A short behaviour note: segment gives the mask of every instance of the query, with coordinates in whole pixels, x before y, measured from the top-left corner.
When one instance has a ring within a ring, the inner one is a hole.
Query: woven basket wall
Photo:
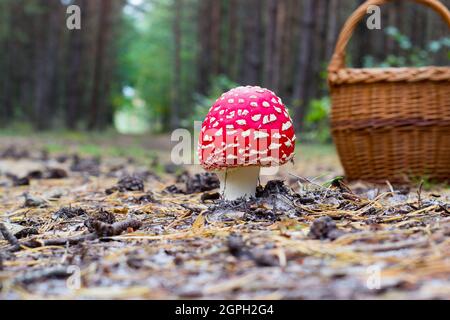
[[[335,52],[329,67],[329,83],[332,100],[331,124],[333,137],[347,178],[351,180],[363,180],[377,182],[405,182],[413,178],[425,178],[442,181],[450,181],[450,67],[397,68],[353,69],[345,67],[345,48],[356,26],[367,13],[367,8],[372,5],[382,5],[393,0],[369,0],[356,10],[346,23],[339,37]],[[450,13],[446,7],[437,0],[413,0],[430,7],[440,14],[450,27]]]

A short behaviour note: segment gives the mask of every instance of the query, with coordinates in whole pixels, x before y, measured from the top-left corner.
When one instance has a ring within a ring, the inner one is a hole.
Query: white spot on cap
[[[262,103],[263,107],[267,107],[266,108],[270,107],[270,103],[266,101],[265,101]]]
[[[242,137],[246,137],[250,136],[251,130],[250,129],[242,132]]]
[[[252,115],[252,120],[255,121],[255,122],[260,120],[262,115],[261,114],[257,114],[253,116]]]
[[[201,145],[201,149],[207,149],[214,148],[214,144],[210,144],[202,146]]]
[[[278,104],[278,101],[275,97],[271,99],[272,103],[277,104]]]
[[[227,119],[231,119],[235,117],[235,111],[231,111],[226,117]]]
[[[230,99],[229,98],[228,103],[233,104],[234,103],[234,99]]]
[[[263,124],[267,124],[273,122],[277,120],[277,117],[273,114],[268,115],[264,116],[263,123]]]
[[[225,126],[227,127],[225,128],[230,129],[234,129],[234,125],[230,124],[229,124]]]
[[[284,143],[287,147],[291,147],[292,145],[291,141],[289,140]]]
[[[244,99],[240,99],[239,98],[238,103],[242,104],[246,102],[245,101]]]
[[[255,131],[254,134],[255,139],[265,138],[269,137],[269,134],[267,132],[259,131]]]
[[[276,139],[281,139],[281,135],[277,132],[273,134],[272,137]]]
[[[252,102],[251,101],[250,106],[254,107],[258,107],[258,103],[256,102]]]
[[[210,119],[210,123],[212,123],[217,119],[215,117],[211,117]]]
[[[285,131],[292,127],[292,125],[291,121],[287,121],[287,122],[282,124],[282,130]]]
[[[269,150],[272,150],[277,149],[281,147],[281,144],[275,143],[271,143],[270,147],[269,145]]]
[[[212,140],[214,139],[210,136],[206,134],[205,134],[203,138],[203,141],[210,142],[214,141]]]
[[[221,128],[218,130],[217,131],[215,134],[215,136],[221,136],[223,133],[223,128]]]
[[[236,120],[236,123],[239,125],[246,125],[246,120],[242,119],[238,120]]]
[[[247,110],[243,110],[242,115],[245,116],[249,114],[249,111]]]
[[[282,112],[281,108],[277,107],[274,106],[274,108],[278,113],[282,113]]]
[[[211,126],[215,128],[216,127],[219,125],[219,122],[217,121]]]
[[[250,96],[251,99],[255,99],[259,98],[255,95]]]
[[[296,140],[296,136],[295,133],[292,139],[292,141],[295,141]]]

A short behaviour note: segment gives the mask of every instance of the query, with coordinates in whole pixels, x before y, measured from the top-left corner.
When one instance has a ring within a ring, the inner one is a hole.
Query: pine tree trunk
[[[302,25],[301,33],[299,41],[300,41],[300,48],[298,56],[298,67],[293,95],[295,112],[295,119],[297,130],[301,131],[303,127],[303,119],[306,112],[307,104],[309,100],[309,84],[313,76],[312,73],[312,67],[311,62],[313,51],[313,47],[312,45],[313,41],[315,9],[315,0],[305,0],[303,4]]]
[[[282,62],[283,64],[282,57],[282,52],[281,48],[285,40],[286,22],[287,11],[286,4],[286,0],[279,0],[278,3],[276,27],[276,42],[274,56],[274,66],[273,89],[275,92],[279,92],[281,86]]]
[[[241,69],[242,73],[241,78],[244,85],[258,85],[260,80],[262,63],[262,58],[261,54],[262,50],[262,11],[259,4],[260,0],[246,0],[243,5],[244,15],[243,38],[244,36],[243,47],[243,60]]]
[[[111,9],[111,0],[100,0],[100,11],[98,25],[97,45],[94,66],[93,87],[91,95],[90,114],[88,129],[92,130],[100,127],[100,120],[102,109],[102,92],[103,78],[102,74],[104,71],[104,62],[107,43],[106,38],[109,27],[108,21]]]
[[[275,90],[275,62],[274,58],[276,49],[277,18],[277,14],[278,10],[277,0],[268,0],[267,2],[266,15],[265,34],[264,65],[264,83],[265,87]]]
[[[66,127],[70,129],[75,129],[79,118],[80,118],[80,109],[82,93],[80,89],[81,85],[81,76],[80,72],[81,68],[81,62],[83,49],[82,36],[82,30],[73,30],[69,32],[69,51],[67,57],[68,70],[67,95],[67,102],[65,116]],[[85,9],[85,0],[78,0],[77,5],[80,5],[81,10]]]
[[[212,1],[216,0],[200,0],[198,10],[198,35],[199,39],[198,70],[198,78],[197,91],[201,94],[207,94],[209,84],[210,76],[210,70],[212,61],[211,48],[211,43],[210,28],[212,23],[211,18]]]
[[[60,30],[60,15],[57,7],[58,3],[51,2],[48,6],[48,12],[42,16],[40,23],[45,33],[45,37],[40,41],[36,41],[37,49],[37,54],[34,97],[34,111],[35,127],[39,130],[48,129],[50,124],[51,112],[54,111],[54,106],[51,106],[53,87],[55,76],[58,42],[58,30]]]
[[[241,2],[238,0],[229,0],[228,11],[228,26],[227,53],[227,73],[231,80],[237,81],[238,73],[238,57],[239,55],[238,50],[239,46],[238,44],[240,28],[239,21],[238,13],[240,6]]]
[[[173,78],[172,97],[170,117],[170,124],[172,131],[180,126],[180,117],[179,119],[180,111],[181,80],[181,14],[182,10],[183,0],[174,0],[173,3],[174,16],[173,20],[174,58]]]
[[[338,19],[339,11],[338,0],[328,0],[327,16],[327,20],[326,43],[326,58],[328,62],[330,60],[334,51],[335,43],[337,38],[338,30]]]

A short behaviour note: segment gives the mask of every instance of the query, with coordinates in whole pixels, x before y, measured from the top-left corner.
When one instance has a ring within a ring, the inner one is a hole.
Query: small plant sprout
[[[292,159],[294,155],[296,137],[292,121],[286,108],[281,99],[270,90],[259,87],[246,86],[233,89],[221,96],[211,108],[203,123],[199,139],[198,152],[200,162],[205,170],[217,172],[220,180],[222,196],[227,200],[250,197],[255,195],[261,167],[270,167],[282,165]]]

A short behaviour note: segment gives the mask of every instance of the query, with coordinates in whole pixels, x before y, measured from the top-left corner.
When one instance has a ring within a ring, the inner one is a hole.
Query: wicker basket
[[[412,178],[426,178],[442,181],[450,181],[450,67],[391,68],[354,69],[345,67],[345,48],[356,26],[364,17],[369,6],[386,4],[393,0],[369,0],[357,9],[345,24],[339,38],[329,69],[329,83],[332,100],[331,127],[334,140],[347,177],[350,180],[405,182]],[[429,6],[442,16],[450,28],[450,13],[446,7],[437,0],[414,0],[417,2]]]

